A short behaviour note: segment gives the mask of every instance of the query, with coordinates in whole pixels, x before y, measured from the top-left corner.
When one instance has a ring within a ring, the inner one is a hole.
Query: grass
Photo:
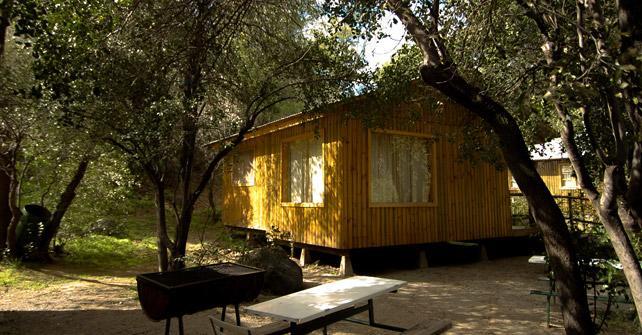
[[[76,277],[97,279],[105,275],[125,274],[129,276],[140,269],[154,269],[156,264],[156,219],[154,202],[142,199],[133,199],[130,205],[136,211],[124,218],[126,237],[121,238],[99,235],[78,236],[67,240],[64,246],[65,255],[57,259],[53,265],[22,264],[5,262],[0,264],[0,289],[9,287],[21,289],[39,289],[58,282],[70,280],[64,277],[48,275],[46,270],[53,268],[60,272],[72,273]],[[188,264],[211,261],[210,253],[230,253],[229,250],[239,250],[244,248],[244,240],[229,238],[229,232],[219,223],[212,223],[212,211],[208,208],[198,208],[194,213],[190,231],[190,244],[188,248]],[[168,218],[169,237],[173,239],[173,218],[170,214]]]
[[[68,242],[65,248],[68,254],[63,261],[67,264],[79,266],[96,267],[116,270],[125,269],[141,265],[153,263],[155,259],[156,249],[154,238],[147,238],[140,240],[135,240],[127,238],[119,238],[97,235],[92,235],[75,239]]]
[[[54,284],[67,281],[61,278],[53,277],[34,270],[19,263],[10,263],[6,261],[0,264],[0,288],[10,288],[8,287],[24,290],[39,290],[44,289]]]

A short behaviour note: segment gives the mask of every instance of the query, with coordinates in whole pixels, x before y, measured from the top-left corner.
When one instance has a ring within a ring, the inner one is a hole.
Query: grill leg
[[[179,335],[184,335],[183,322],[182,316],[180,316],[178,317],[179,325]]]
[[[239,308],[239,304],[236,304],[234,305],[235,309],[236,322],[237,326],[240,326],[241,324],[240,319]]]
[[[167,318],[166,320],[165,329],[165,335],[169,335],[170,328],[171,324],[171,318]]]

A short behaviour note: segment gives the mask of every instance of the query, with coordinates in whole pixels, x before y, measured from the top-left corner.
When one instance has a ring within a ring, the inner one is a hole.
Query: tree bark
[[[50,261],[49,247],[51,242],[58,232],[63,218],[70,205],[71,205],[76,195],[76,191],[84,177],[90,161],[86,158],[80,161],[72,178],[67,185],[58,202],[56,208],[49,221],[45,224],[43,233],[37,249],[37,257],[43,261]]]
[[[615,152],[602,158],[606,165],[604,170],[603,189],[601,195],[593,182],[575,141],[575,131],[571,116],[560,102],[556,89],[559,85],[558,76],[558,65],[562,60],[561,50],[566,46],[566,42],[558,34],[554,24],[547,25],[550,21],[548,12],[539,12],[536,6],[530,6],[523,1],[518,1],[536,23],[540,31],[544,44],[548,48],[543,48],[546,61],[550,68],[549,75],[550,86],[549,91],[551,104],[557,113],[562,126],[560,134],[572,165],[576,173],[579,184],[599,216],[601,222],[604,226],[614,249],[620,261],[638,312],[638,317],[642,319],[642,295],[642,270],[639,265],[635,251],[626,232],[621,218],[618,211],[617,197],[625,194],[624,167],[627,156],[625,151],[623,127],[621,123],[621,113],[616,102],[616,91],[608,84],[601,87],[607,96],[604,108],[608,113],[610,124],[608,131],[612,134]],[[599,1],[589,0],[586,5],[593,23],[593,27],[590,34],[598,49],[600,57],[612,56],[606,46],[605,20]],[[600,78],[610,75],[609,69],[605,68],[595,74]],[[550,8],[550,4],[546,1],[542,0],[542,7]],[[582,41],[584,32],[578,31],[578,41]],[[583,106],[585,112],[590,106]],[[582,15],[578,15],[578,19],[582,20]],[[631,204],[627,203],[625,207],[629,208]],[[595,151],[603,148],[595,147]],[[597,145],[594,140],[593,146]],[[578,25],[582,24],[581,20]]]
[[[22,216],[22,212],[19,207],[20,179],[18,173],[16,164],[17,156],[20,147],[19,143],[9,152],[9,161],[6,167],[10,178],[9,189],[9,207],[12,216],[7,231],[7,246],[9,250],[9,255],[14,258],[17,258],[17,241],[16,230]]]
[[[158,270],[162,272],[169,270],[168,253],[168,249],[171,245],[168,240],[166,219],[165,200],[165,188],[164,183],[161,178],[154,180],[156,191],[157,223],[156,235],[157,250]]]
[[[604,172],[603,186],[604,190],[600,199],[592,199],[593,206],[596,208],[601,221],[604,226],[613,247],[621,264],[631,292],[631,295],[634,301],[639,319],[642,320],[642,269],[636,255],[635,251],[625,230],[621,220],[618,214],[616,192],[617,185],[624,178],[621,166],[607,166]]]
[[[0,259],[3,253],[7,246],[7,232],[12,216],[11,210],[9,204],[10,182],[10,176],[6,172],[4,168],[6,162],[4,158],[0,156]]]
[[[480,117],[489,124],[498,137],[504,158],[514,177],[533,211],[533,216],[542,233],[551,265],[556,274],[565,327],[567,334],[594,334],[594,328],[590,316],[584,283],[581,277],[571,238],[562,213],[535,168],[518,126],[513,117],[498,103],[489,97],[481,93],[479,88],[472,85],[459,75],[451,61],[443,56],[447,54],[437,32],[438,22],[432,22],[433,28],[428,30],[422,23],[402,1],[387,0],[388,5],[413,37],[424,56],[424,65],[419,69],[424,82]],[[438,17],[433,13],[433,18]]]
[[[12,211],[9,204],[10,198],[10,192],[11,178],[8,171],[8,165],[11,159],[4,153],[0,153],[0,258],[8,245],[8,231],[12,217]],[[0,65],[3,61],[8,28],[10,24],[10,18],[13,4],[13,0],[3,1],[2,9],[0,7]]]
[[[11,19],[13,8],[13,0],[7,0],[2,2],[2,6],[0,8],[0,61],[3,59],[6,42],[6,36],[8,29],[11,24]]]
[[[630,163],[628,192],[626,198],[631,215],[638,227],[642,227],[642,186],[642,107],[639,103],[635,103],[634,99],[642,100],[641,74],[642,68],[642,60],[638,59],[642,51],[642,24],[641,20],[642,14],[642,3],[637,0],[618,0],[618,21],[621,39],[619,60],[622,67],[628,67],[629,71],[623,72],[623,80],[629,85],[622,90],[624,108],[630,117],[636,135]]]

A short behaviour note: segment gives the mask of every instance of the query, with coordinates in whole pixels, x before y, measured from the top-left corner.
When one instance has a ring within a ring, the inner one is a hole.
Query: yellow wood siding
[[[470,113],[455,105],[444,105],[441,114],[428,113],[422,120],[414,122],[399,116],[405,114],[399,109],[390,112],[397,117],[386,123],[386,129],[434,136],[437,140],[434,148],[435,204],[431,206],[391,207],[374,207],[369,204],[369,154],[368,131],[359,120],[344,117],[345,113],[360,107],[356,104],[334,105],[333,110],[307,121],[294,119],[270,125],[254,133],[236,149],[240,151],[252,148],[255,154],[255,186],[247,187],[235,186],[231,181],[232,159],[227,159],[224,165],[223,188],[223,222],[229,226],[268,230],[273,226],[284,232],[290,232],[295,242],[338,249],[346,249],[414,244],[454,240],[467,240],[511,236],[511,226],[509,194],[505,184],[507,171],[497,171],[490,164],[478,163],[474,166],[458,159],[456,129],[465,122],[479,122]],[[323,206],[308,207],[284,206],[281,202],[282,143],[289,138],[320,130],[323,135],[323,149],[325,189]]]
[[[579,194],[580,190],[579,188],[575,188],[571,189],[567,188],[562,188],[561,169],[563,165],[570,165],[570,161],[567,159],[553,159],[549,160],[541,160],[535,161],[537,171],[538,171],[547,187],[553,195],[567,195],[571,193],[575,195]],[[512,177],[509,171],[508,176],[508,183],[511,193],[521,193],[520,189],[510,188]]]

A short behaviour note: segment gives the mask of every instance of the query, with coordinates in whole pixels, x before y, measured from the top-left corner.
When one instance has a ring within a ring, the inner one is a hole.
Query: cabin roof
[[[316,112],[300,112],[277,119],[254,127],[249,130],[246,134],[246,136],[254,133],[259,130],[264,130],[264,128],[268,132],[272,129],[276,130],[281,129],[305,122],[320,118],[324,112],[322,111],[318,111]],[[239,133],[234,133],[234,134],[221,138],[205,144],[205,146],[211,146],[236,137]]]
[[[324,117],[326,114],[336,112],[337,110],[336,106],[344,106],[355,103],[359,103],[362,99],[366,99],[371,93],[364,94],[351,97],[322,106],[312,111],[305,111],[296,113],[279,119],[255,126],[246,133],[245,139],[248,139],[300,124],[318,119]],[[411,84],[412,90],[422,89],[434,98],[443,101],[448,99],[437,91],[429,87],[424,85],[418,80],[414,80]],[[236,137],[238,133],[233,134],[205,144],[206,147],[218,144],[222,142]]]

